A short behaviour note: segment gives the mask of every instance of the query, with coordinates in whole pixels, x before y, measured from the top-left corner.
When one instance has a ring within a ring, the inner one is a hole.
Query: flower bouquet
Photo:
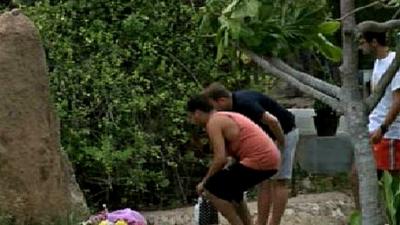
[[[91,216],[90,217],[87,221],[83,222],[82,225],[147,225],[147,223],[145,219],[140,213],[128,208],[123,209],[110,212],[108,210],[105,205],[103,205],[104,209],[104,210],[95,215]]]

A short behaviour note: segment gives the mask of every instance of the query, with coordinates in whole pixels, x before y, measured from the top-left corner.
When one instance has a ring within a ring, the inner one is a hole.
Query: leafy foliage
[[[398,210],[400,207],[400,178],[397,176],[392,176],[388,171],[384,171],[383,175],[380,181],[379,180],[381,194],[383,198],[384,202],[384,206],[386,210],[386,218],[389,224],[392,225],[398,224],[400,220],[400,214]],[[351,215],[349,223],[352,225],[357,225],[361,224],[361,214],[357,211]]]
[[[361,225],[361,213],[358,211],[354,211],[350,216],[349,221],[349,225]]]
[[[199,36],[197,29],[198,14],[197,9],[178,0],[161,1],[157,0],[118,0],[112,1],[104,0],[58,1],[43,0],[24,7],[24,11],[35,23],[41,33],[46,51],[53,97],[61,120],[61,141],[75,167],[78,181],[85,193],[90,206],[98,209],[102,203],[107,203],[111,208],[122,207],[128,205],[132,207],[147,207],[180,205],[190,201],[195,194],[193,188],[195,184],[205,172],[205,158],[199,160],[194,157],[194,149],[202,149],[202,143],[196,136],[198,132],[186,123],[186,115],[184,107],[187,96],[199,91],[201,86],[215,80],[224,80],[229,87],[237,88],[249,84],[249,75],[255,72],[236,61],[223,60],[221,65],[215,64],[215,49],[212,43]]]
[[[387,171],[385,171],[382,178],[380,182],[383,198],[385,202],[386,215],[390,225],[394,225],[399,223],[400,219],[400,210],[399,212],[400,206],[400,178],[397,176],[393,176]]]
[[[208,0],[204,12],[203,20],[201,25],[203,32],[215,34],[218,48],[217,60],[222,58],[225,50],[232,46],[238,46],[247,48],[259,54],[266,55],[284,56],[289,53],[298,51],[303,48],[316,50],[320,52],[329,59],[336,61],[340,60],[341,56],[341,50],[330,42],[325,36],[331,36],[340,26],[339,22],[335,21],[327,21],[328,16],[324,0],[316,1],[283,1],[261,0]]]
[[[78,181],[84,191],[91,207],[97,208],[104,202],[112,208],[125,206],[136,207],[161,207],[185,204],[195,195],[193,188],[205,171],[206,159],[197,160],[197,150],[202,149],[204,144],[197,130],[187,124],[184,109],[186,97],[198,91],[202,85],[221,79],[231,89],[242,88],[252,84],[252,77],[259,79],[258,72],[238,58],[234,59],[224,57],[225,53],[239,55],[230,45],[240,45],[263,54],[283,55],[288,52],[298,51],[302,48],[318,49],[332,59],[336,59],[339,51],[326,40],[325,36],[334,32],[338,25],[333,22],[324,23],[327,17],[320,1],[222,0],[209,0],[199,15],[197,6],[202,5],[201,1],[196,1],[196,6],[177,0],[117,0],[113,1],[101,0],[38,0],[17,2],[24,5],[24,11],[35,23],[41,33],[46,51],[53,97],[61,120],[61,140],[63,148],[68,154],[75,167]],[[219,47],[206,38],[208,34],[214,35]],[[200,24],[203,32],[199,33],[197,28]]]

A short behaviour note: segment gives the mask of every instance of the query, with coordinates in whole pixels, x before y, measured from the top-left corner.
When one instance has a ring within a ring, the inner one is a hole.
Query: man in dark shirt
[[[298,129],[296,129],[294,115],[280,105],[275,101],[262,93],[246,90],[231,92],[222,85],[218,83],[213,83],[206,88],[202,93],[207,97],[215,109],[223,111],[232,111],[240,113],[248,117],[261,127],[269,136],[275,140],[281,152],[282,160],[280,168],[277,174],[270,180],[262,182],[259,186],[258,199],[258,225],[274,225],[279,225],[287,203],[289,193],[288,184],[292,174],[294,156],[296,147],[299,137]],[[271,217],[268,222],[270,210],[271,212]]]

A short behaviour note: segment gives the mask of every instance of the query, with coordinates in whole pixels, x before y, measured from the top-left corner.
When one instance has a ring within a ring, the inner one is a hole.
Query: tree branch
[[[193,11],[195,12],[196,11],[194,2],[192,1],[194,0],[190,0],[190,3]]]
[[[397,3],[393,3],[391,4],[382,4],[383,8],[388,9],[398,8],[398,7]]]
[[[381,3],[383,3],[379,0],[376,1],[371,3],[367,5],[357,8],[354,10],[346,14],[338,19],[336,19],[340,21],[346,18],[351,15],[352,15],[362,10],[372,7]]]
[[[277,77],[285,80],[297,88],[301,91],[311,95],[315,98],[318,99],[327,104],[338,112],[342,114],[343,110],[340,103],[337,99],[332,97],[305,84],[292,76],[292,75],[285,72],[274,66],[268,61],[254,53],[249,51],[245,51],[256,64],[263,68],[265,72],[273,75]]]
[[[379,22],[371,21],[364,21],[358,24],[356,27],[357,30],[362,33],[365,32],[369,31],[372,32],[386,32],[388,31],[396,28],[400,28],[400,20],[388,20],[388,21],[380,23]]]
[[[268,60],[272,65],[288,74],[290,74],[295,78],[305,84],[310,86],[315,89],[328,95],[331,97],[339,99],[340,92],[340,88],[335,85],[330,84],[326,82],[314,77],[309,74],[296,70],[278,58],[272,58]]]
[[[382,76],[382,77],[378,83],[374,93],[369,97],[366,100],[366,104],[368,114],[369,113],[374,109],[379,102],[383,96],[387,87],[392,80],[393,78],[396,74],[399,68],[400,64],[400,34],[397,34],[397,38],[396,55],[394,59],[389,67]]]
[[[392,17],[392,20],[396,19],[400,12],[400,8],[399,8]]]
[[[183,62],[172,54],[170,52],[166,51],[166,52],[168,55],[170,57],[182,67],[187,73],[191,75],[191,76],[195,82],[200,88],[202,87],[195,74],[192,72],[191,71]]]

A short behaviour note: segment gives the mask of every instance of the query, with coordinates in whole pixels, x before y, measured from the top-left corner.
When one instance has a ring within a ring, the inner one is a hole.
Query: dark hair
[[[199,110],[207,113],[213,110],[213,107],[209,102],[206,96],[199,94],[201,95],[196,95],[190,98],[187,104],[186,110],[190,112],[194,112],[197,110]]]
[[[211,84],[201,92],[205,95],[205,96],[214,100],[216,100],[219,98],[223,97],[227,97],[227,98],[231,96],[231,92],[227,89],[221,84],[217,82],[215,82]]]
[[[366,40],[367,43],[371,43],[373,40],[374,38],[380,45],[385,46],[387,46],[386,33],[384,32],[371,32],[367,31],[369,32],[364,32],[362,37]]]

